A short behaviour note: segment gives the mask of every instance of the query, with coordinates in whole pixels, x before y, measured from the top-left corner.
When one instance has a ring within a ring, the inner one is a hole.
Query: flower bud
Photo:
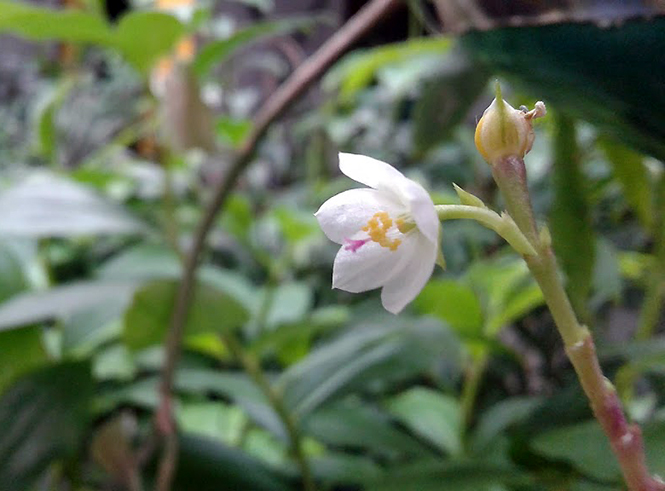
[[[492,164],[507,156],[516,156],[523,158],[531,149],[534,138],[534,134],[532,126],[532,119],[544,116],[546,112],[545,105],[540,101],[536,103],[535,107],[532,111],[520,110],[515,109],[502,99],[500,89],[497,84],[497,96],[486,110],[477,125],[475,136],[475,143],[478,150],[487,162]]]

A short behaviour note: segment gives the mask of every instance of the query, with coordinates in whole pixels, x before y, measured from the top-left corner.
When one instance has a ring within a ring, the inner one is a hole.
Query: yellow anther
[[[361,229],[369,235],[371,240],[377,243],[381,246],[387,248],[392,251],[395,251],[401,243],[401,239],[390,239],[387,235],[388,231],[393,227],[393,221],[387,212],[378,212],[368,221],[366,226]],[[403,221],[404,220],[398,219],[397,224],[398,228]]]

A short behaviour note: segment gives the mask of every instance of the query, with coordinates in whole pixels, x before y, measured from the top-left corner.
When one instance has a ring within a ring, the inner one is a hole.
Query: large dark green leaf
[[[284,476],[268,467],[260,461],[251,457],[239,450],[205,438],[183,435],[180,439],[180,446],[178,464],[175,477],[174,491],[189,491],[195,489],[199,491],[236,491],[240,490],[263,491],[294,491],[297,487]]]
[[[3,491],[23,491],[29,488],[53,461],[73,456],[78,450],[90,423],[91,413],[90,409],[93,386],[89,362],[70,362],[41,369],[22,378],[4,394],[0,401],[0,426],[3,430],[0,434],[0,481]]]
[[[665,70],[665,36],[661,35],[665,27],[665,17],[626,21],[610,28],[590,23],[573,23],[514,28],[505,28],[465,34],[462,38],[464,46],[480,59],[494,69],[507,73],[524,85],[534,96],[554,105],[559,109],[599,125],[614,137],[661,159],[665,159],[665,93],[663,86]]]
[[[176,281],[161,280],[152,282],[143,287],[136,293],[132,304],[125,315],[124,328],[124,341],[132,349],[138,350],[162,342],[168,330],[178,284]],[[220,332],[226,329],[231,329],[241,326],[249,317],[248,313],[243,306],[223,290],[207,282],[199,282],[196,287],[193,303],[191,307],[186,328],[187,334],[214,332]]]

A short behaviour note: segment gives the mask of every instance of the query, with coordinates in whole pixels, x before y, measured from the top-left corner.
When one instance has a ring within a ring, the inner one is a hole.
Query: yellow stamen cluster
[[[393,251],[395,251],[401,243],[401,239],[391,239],[387,237],[387,233],[393,225],[393,221],[387,212],[377,212],[368,222],[366,226],[361,229],[366,232],[367,232],[371,240],[378,243],[380,246],[385,247]],[[398,219],[397,222],[398,227],[402,224],[404,220]]]

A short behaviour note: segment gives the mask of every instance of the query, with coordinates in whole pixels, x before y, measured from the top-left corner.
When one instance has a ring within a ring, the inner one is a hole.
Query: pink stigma
[[[345,244],[344,248],[345,250],[354,252],[354,253],[367,242],[371,239],[361,239],[359,240],[345,239],[346,246]]]

